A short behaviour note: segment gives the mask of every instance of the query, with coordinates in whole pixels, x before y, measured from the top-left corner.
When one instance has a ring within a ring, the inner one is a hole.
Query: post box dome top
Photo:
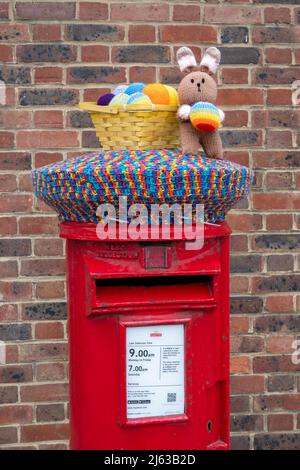
[[[70,159],[45,166],[33,171],[33,182],[35,193],[47,204],[56,210],[60,221],[67,221],[93,223],[98,223],[96,212],[98,206],[103,203],[110,203],[118,208],[119,196],[127,196],[127,205],[141,203],[148,207],[152,204],[180,204],[189,203],[193,205],[204,204],[204,222],[213,223],[223,221],[228,211],[243,197],[249,192],[253,173],[247,168],[235,163],[224,160],[209,159],[202,155],[183,154],[178,150],[120,150],[118,151],[101,151],[93,153],[88,153],[74,159]]]

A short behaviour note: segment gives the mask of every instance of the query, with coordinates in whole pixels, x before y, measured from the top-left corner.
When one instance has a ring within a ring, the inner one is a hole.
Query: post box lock
[[[144,247],[143,250],[142,265],[146,270],[157,269],[168,269],[171,265],[171,250],[170,246],[159,244],[157,243],[152,245],[150,244]]]

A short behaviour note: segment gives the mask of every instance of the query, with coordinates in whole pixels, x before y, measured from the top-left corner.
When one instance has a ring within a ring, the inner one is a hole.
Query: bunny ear
[[[208,68],[211,73],[215,74],[220,63],[221,55],[220,51],[215,47],[209,47],[205,52],[203,57],[200,63],[200,66],[205,66]]]
[[[177,61],[181,72],[182,72],[190,68],[198,66],[197,65],[196,60],[192,51],[187,47],[181,47],[177,52],[176,57],[177,55]]]

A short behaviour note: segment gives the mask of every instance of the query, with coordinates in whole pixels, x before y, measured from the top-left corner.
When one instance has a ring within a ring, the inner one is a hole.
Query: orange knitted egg
[[[143,93],[148,96],[151,100],[153,104],[156,104],[169,105],[170,101],[170,99],[169,94],[167,89],[164,85],[160,84],[149,84],[143,89]]]

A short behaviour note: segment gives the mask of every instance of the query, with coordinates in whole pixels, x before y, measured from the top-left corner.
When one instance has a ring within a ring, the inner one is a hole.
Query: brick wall
[[[57,217],[42,203],[33,198],[30,179],[30,169],[78,154],[81,150],[98,148],[89,117],[75,108],[79,100],[92,100],[115,85],[127,81],[178,83],[179,75],[174,59],[176,48],[183,44],[191,46],[198,57],[205,46],[219,43],[223,56],[223,65],[219,73],[220,88],[219,103],[226,112],[225,128],[222,133],[228,159],[250,166],[256,171],[255,185],[249,201],[245,200],[228,218],[232,228],[232,363],[232,446],[236,449],[296,448],[300,446],[300,378],[297,372],[300,368],[291,362],[292,343],[299,333],[300,287],[300,233],[300,195],[299,108],[291,106],[291,83],[300,77],[300,13],[299,0],[255,0],[207,1],[185,0],[125,2],[111,1],[9,1],[0,1],[0,77],[7,83],[7,105],[0,108],[0,188],[1,276],[0,339],[7,342],[7,365],[0,366],[0,448],[66,448],[68,435],[66,310],[64,276],[65,271],[64,246],[58,235]]]

